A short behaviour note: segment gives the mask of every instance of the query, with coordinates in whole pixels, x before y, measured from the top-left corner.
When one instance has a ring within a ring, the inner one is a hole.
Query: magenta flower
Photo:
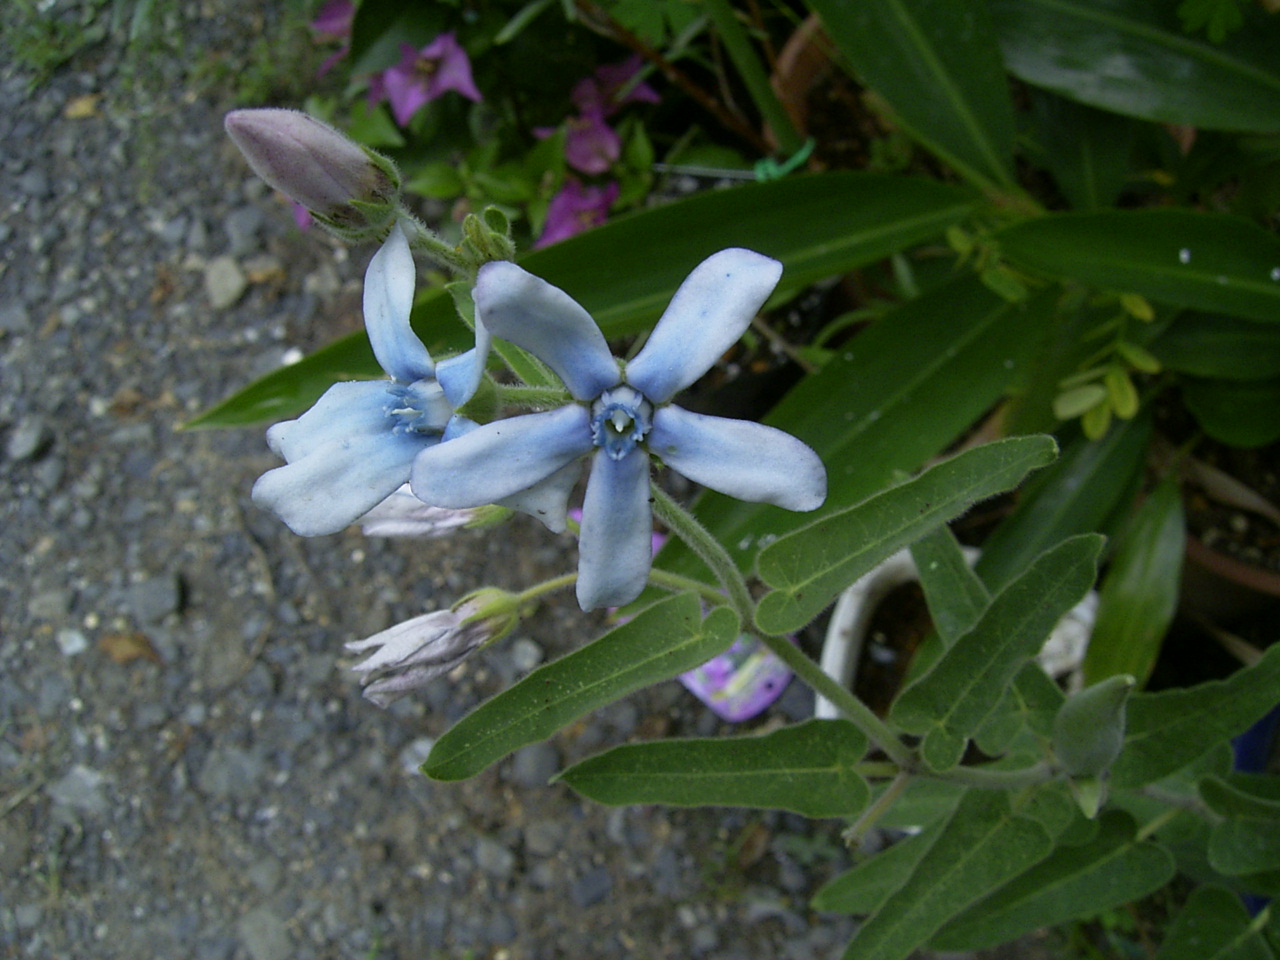
[[[416,50],[408,43],[401,44],[402,58],[399,64],[384,71],[382,78],[386,94],[397,122],[403,127],[427,103],[452,90],[476,102],[484,99],[473,81],[469,59],[452,32],[442,34],[421,50]]]
[[[313,31],[320,37],[327,39],[342,39],[350,36],[355,11],[353,3],[349,0],[329,0],[320,10],[310,25]]]
[[[550,203],[542,232],[534,247],[541,248],[584,231],[605,222],[610,207],[619,195],[620,187],[615,181],[602,186],[583,186],[577,179],[569,178]]]
[[[605,117],[611,116],[627,104],[640,102],[659,103],[660,95],[646,83],[635,84],[624,95],[619,96],[644,63],[638,54],[619,63],[603,65],[597,68],[591,76],[580,81],[571,92],[571,100],[583,115],[597,110]]]
[[[350,37],[355,10],[351,0],[329,0],[321,9],[310,25],[318,40],[339,40],[344,41],[340,48],[324,60],[317,72],[318,77],[325,74],[349,52],[349,43],[344,42]]]
[[[597,110],[568,119],[567,124],[568,129],[565,145],[565,159],[573,168],[590,175],[597,175],[607,172],[621,154],[621,142],[617,133],[605,123],[604,114]]]
[[[608,171],[621,155],[621,142],[619,136],[605,121],[604,115],[598,108],[566,120],[565,158],[568,164],[575,169],[589,175],[598,175]],[[556,134],[558,127],[536,127],[532,132],[541,140]]]

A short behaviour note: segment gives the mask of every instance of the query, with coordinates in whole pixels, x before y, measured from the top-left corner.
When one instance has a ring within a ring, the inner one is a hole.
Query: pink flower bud
[[[225,128],[254,171],[267,183],[319,216],[337,221],[338,225],[353,226],[368,218],[351,203],[388,204],[395,198],[399,186],[389,168],[375,163],[362,147],[325,123],[297,110],[273,109],[239,109],[226,114]]]

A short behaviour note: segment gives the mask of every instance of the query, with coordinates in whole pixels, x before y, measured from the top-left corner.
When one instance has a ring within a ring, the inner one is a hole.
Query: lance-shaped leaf
[[[1280,868],[1280,777],[1257,774],[1234,774],[1230,780],[1214,776],[1205,777],[1198,785],[1200,796],[1213,812],[1226,819],[1213,825],[1208,844],[1209,863],[1223,875],[1236,876],[1273,872]]]
[[[975,950],[995,945],[1036,929],[1094,915],[1143,897],[1167,883],[1176,872],[1172,855],[1156,844],[1136,839],[1133,819],[1123,812],[1110,812],[1102,816],[1096,837],[1081,846],[1059,846],[1054,853],[1012,880],[948,924],[930,943],[931,948],[941,950]]]
[[[975,743],[985,754],[995,756],[1006,753],[1023,733],[1028,731],[1040,741],[1050,738],[1054,719],[1064,700],[1062,691],[1037,662],[1023,664],[997,705],[975,733]]]
[[[1280,438],[1280,418],[1275,415],[1280,406],[1280,378],[1242,382],[1188,378],[1182,383],[1182,395],[1184,402],[1206,433],[1220,441],[1234,446],[1251,447],[1265,446]]]
[[[912,545],[911,552],[934,625],[943,644],[948,646],[977,621],[990,601],[990,593],[974,571],[955,537],[947,526],[941,526]]]
[[[1186,310],[1178,316],[1149,345],[1151,351],[1166,369],[1195,376],[1231,380],[1265,380],[1280,377],[1280,332],[1275,325]]]
[[[738,634],[737,616],[722,606],[703,619],[697,597],[691,593],[666,598],[587,646],[532,672],[527,677],[467,715],[437,741],[421,770],[427,776],[444,781],[468,778],[520,747],[545,739],[580,717],[634,691],[697,666],[726,649]]]
[[[559,777],[587,798],[610,805],[656,803],[680,806],[718,805],[788,810],[811,818],[853,816],[866,806],[870,790],[855,769],[867,750],[867,738],[846,720],[813,720],[762,736],[664,741],[620,746],[579,763],[563,772]]]
[[[1074,209],[1102,209],[1111,206],[1132,174],[1135,135],[1140,125],[1132,119],[1089,107],[1031,87],[1031,117],[1035,125],[1035,136],[1029,147],[1033,161],[1049,170]]]
[[[1270,646],[1258,662],[1237,672],[1225,680],[1213,681],[1188,688],[1134,696],[1128,703],[1128,724],[1125,745],[1111,772],[1111,784],[1116,789],[1137,787],[1166,777],[1200,757],[1216,745],[1242,732],[1275,706],[1280,685],[1280,644]]]
[[[1180,487],[1171,480],[1164,480],[1147,498],[1120,542],[1101,588],[1096,620],[1084,663],[1084,679],[1087,686],[1124,673],[1135,677],[1140,687],[1150,674],[1177,606],[1185,546],[1185,524]]]
[[[1275,54],[1280,41],[1280,22],[1259,8],[1243,7],[1248,25],[1220,43],[1186,33],[1178,18],[1178,4],[1147,0],[992,0],[990,5],[1007,66],[1019,78],[1084,103],[1147,120],[1215,129],[1259,132],[1280,132],[1280,75]]]
[[[972,182],[982,186],[1014,186],[1012,160],[1014,129],[1012,105],[995,32],[985,3],[974,0],[861,0],[855,4],[836,0],[811,0],[811,6],[819,13],[833,41],[861,79],[890,104],[898,122],[916,138]]]
[[[877,260],[939,234],[974,211],[980,201],[971,191],[920,178],[844,172],[798,177],[703,194],[617,220],[520,258],[521,267],[568,292],[594,316],[608,338],[646,330],[657,320],[681,281],[707,256],[725,247],[747,247],[784,263],[783,285],[790,290]],[[361,331],[251,385],[189,423],[193,427],[224,427],[295,415],[317,399],[333,381],[382,376]],[[414,329],[434,351],[444,330],[461,331],[448,296],[433,290],[420,299],[414,314]]]
[[[846,960],[904,960],[916,949],[928,941],[944,924],[1051,853],[1052,840],[1039,822],[1014,813],[1004,792],[972,791],[966,795],[904,883],[896,889],[859,930],[844,954]]]
[[[1236,774],[1229,780],[1215,776],[1207,776],[1197,785],[1201,798],[1210,809],[1221,816],[1280,821],[1280,777],[1266,775]]]
[[[786,633],[802,627],[834,599],[839,592],[891,554],[962,513],[977,502],[1017,486],[1029,471],[1049,464],[1056,453],[1056,444],[1047,436],[1014,437],[972,449],[932,467],[914,479],[886,491],[854,507],[821,518],[767,546],[758,557],[758,574],[774,591],[762,598],[757,611],[757,623],[768,633]]]
[[[907,687],[894,704],[891,716],[904,730],[926,736],[921,750],[927,762],[942,769],[960,759],[955,744],[962,746],[976,731],[1000,701],[1003,692],[1026,661],[1036,654],[1055,625],[1084,595],[1093,584],[1103,537],[1088,534],[1070,538],[1039,557],[1026,571],[995,596],[979,621],[953,644],[928,672]]]
[[[893,893],[907,882],[940,834],[947,828],[949,817],[934,822],[918,833],[908,836],[830,880],[817,891],[811,901],[813,909],[825,912],[853,915],[868,915],[877,911]]]
[[[1270,943],[1261,923],[1254,922],[1237,894],[1218,886],[1203,886],[1194,890],[1168,931],[1155,960],[1280,960],[1280,954]]]
[[[997,234],[1002,251],[1011,259],[1034,269],[1101,288],[1134,293],[1179,306],[1209,310],[1258,321],[1280,322],[1280,237],[1245,218],[1176,209],[1066,213],[1021,222]]]
[[[941,452],[998,401],[1053,323],[1057,290],[1049,289],[1021,304],[1011,304],[992,293],[976,277],[969,275],[943,284],[898,307],[846,344],[818,373],[801,381],[763,421],[802,439],[821,456],[828,469],[828,497],[824,510],[833,511],[854,505],[910,473]],[[707,492],[697,501],[696,516],[724,543],[740,567],[749,568],[760,544],[808,523],[813,517]],[[659,555],[657,565],[676,572],[698,573],[698,562],[680,543],[670,543]]]
[[[1151,418],[1142,415],[1114,427],[1099,442],[1080,438],[1067,445],[1059,461],[1032,480],[1022,494],[1018,505],[987,541],[975,569],[989,589],[997,591],[1027,568],[1040,553],[1069,536],[1107,528],[1107,522],[1142,475],[1151,431]]]
[[[1240,876],[1270,872],[1280,869],[1280,827],[1271,819],[1241,818],[1226,820],[1215,824],[1211,830],[1208,848],[1208,860],[1215,870],[1226,876]]]

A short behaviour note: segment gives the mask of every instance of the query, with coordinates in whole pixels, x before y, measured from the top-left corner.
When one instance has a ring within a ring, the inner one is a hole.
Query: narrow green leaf
[[[1119,424],[1098,442],[1080,438],[1069,443],[1058,462],[1030,481],[1016,508],[988,539],[975,569],[991,591],[999,590],[1050,546],[1074,534],[1106,529],[1106,523],[1142,475],[1151,431],[1150,418],[1144,416]]]
[[[1280,408],[1280,378],[1238,382],[1185,377],[1182,383],[1182,396],[1186,405],[1208,435],[1226,444],[1243,447],[1261,447],[1280,439],[1280,416],[1275,415]]]
[[[855,769],[869,746],[865,737],[847,720],[813,720],[760,736],[689,740],[670,740],[620,746],[579,763],[565,771],[558,777],[589,799],[609,805],[655,803],[682,806],[716,805],[788,810],[812,818],[851,816],[861,811],[869,801],[870,790]]]
[[[831,0],[811,0],[837,47],[861,78],[892,106],[897,121],[916,138],[972,182],[984,186],[1014,187],[1012,160],[1014,130],[1012,105],[996,38],[986,4],[972,0],[861,0],[857,4]]]
[[[849,342],[817,375],[804,378],[763,421],[797,436],[819,453],[828,469],[827,512],[854,505],[915,470],[943,450],[998,401],[1053,322],[1056,291],[1050,290],[1024,305],[1012,305],[996,297],[971,275],[939,286],[898,307]],[[695,514],[725,544],[740,567],[748,569],[760,545],[810,521],[813,517],[711,493],[701,496]],[[659,556],[659,565],[676,572],[697,573],[697,561],[678,544],[670,544]]]
[[[1094,210],[1110,207],[1125,185],[1131,173],[1136,129],[1139,125],[1132,119],[1092,108],[1035,88],[1029,88],[1031,92],[1031,114],[1035,124],[1035,139],[1031,146],[1033,158],[1051,172],[1059,188],[1075,209]]]
[[[1108,812],[1101,817],[1100,828],[1094,839],[1083,845],[1058,847],[1053,854],[1012,880],[944,927],[929,945],[936,950],[974,950],[996,945],[1037,929],[1095,915],[1143,897],[1167,883],[1176,871],[1171,854],[1153,843],[1136,840],[1133,819],[1121,812]]]
[[[1003,254],[1024,266],[1101,288],[1137,293],[1157,301],[1261,321],[1280,322],[1280,237],[1244,218],[1179,209],[1148,209],[1056,214],[1022,222],[997,233]]]
[[[998,703],[1002,693],[1026,661],[1036,654],[1055,625],[1084,595],[1093,584],[1103,538],[1085,534],[1067,540],[1039,557],[1025,572],[997,594],[974,627],[956,641],[927,673],[908,686],[894,703],[891,716],[904,730],[952,741],[970,738]]]
[[[1280,820],[1280,777],[1274,776],[1236,774],[1230,781],[1220,777],[1212,776],[1204,778],[1198,786],[1201,797],[1209,808],[1221,816],[1247,818],[1263,820]]]
[[[1173,320],[1149,346],[1151,351],[1164,367],[1177,372],[1201,377],[1234,380],[1264,380],[1280,377],[1280,332],[1275,325],[1186,310]]]
[[[850,915],[868,915],[877,911],[895,891],[905,884],[938,837],[947,827],[949,818],[944,818],[933,823],[918,833],[908,836],[827,882],[815,894],[811,902],[813,909],[826,912]]]
[[[1247,26],[1219,44],[1185,33],[1178,19],[1176,3],[1153,0],[992,0],[990,6],[1007,67],[1022,80],[1087,104],[1145,120],[1214,129],[1260,132],[1280,132],[1280,77],[1275,52],[1280,45],[1280,22],[1259,8],[1247,9]]]
[[[1086,686],[1118,674],[1130,674],[1142,685],[1149,676],[1178,603],[1185,544],[1185,519],[1183,514],[1181,488],[1171,480],[1165,480],[1151,493],[1121,539],[1100,590],[1098,612],[1083,667]]]
[[[1171,926],[1155,960],[1280,960],[1280,955],[1269,945],[1259,925],[1255,924],[1236,893],[1217,886],[1203,886],[1194,890]]]
[[[912,545],[911,551],[934,625],[944,644],[948,645],[975,624],[990,601],[989,591],[975,573],[955,537],[947,526],[941,526]]]
[[[975,503],[1017,486],[1028,473],[1053,461],[1057,445],[1047,436],[1010,438],[975,448],[934,466],[912,480],[892,488],[852,508],[827,515],[765,547],[758,556],[758,575],[774,590],[762,599],[757,610],[757,623],[768,633],[787,633],[808,623],[845,587],[899,549],[966,511]]]
[[[789,177],[779,181],[704,193],[679,202],[625,216],[579,236],[521,256],[521,266],[568,292],[593,315],[609,338],[646,330],[658,319],[679,284],[698,263],[722,247],[743,246],[776,258],[784,264],[784,285],[791,290],[878,259],[939,234],[974,211],[979,201],[972,192],[926,179],[854,172]],[[245,388],[188,424],[203,427],[237,426],[299,414],[335,381],[383,376],[361,331]],[[431,345],[454,318],[448,298],[433,290],[419,299],[413,327]],[[987,326],[962,334],[962,342],[981,337]],[[1004,356],[1017,356],[1007,345]]]
[[[737,616],[722,606],[702,620],[696,594],[680,594],[659,602],[587,646],[538,669],[512,687],[481,705],[451,728],[436,743],[421,771],[436,780],[456,780],[470,777],[520,747],[544,739],[585,714],[645,686],[664,680],[704,662],[728,647],[738,633]]]
[[[844,954],[846,960],[904,960],[916,949],[928,941],[945,923],[1049,854],[1053,843],[1041,824],[1012,812],[1007,795],[996,791],[970,791],[917,864],[912,874],[861,927]]]
[[[1214,825],[1210,834],[1208,854],[1210,864],[1224,876],[1238,876],[1275,871],[1280,863],[1280,828],[1273,819],[1227,819]]]
[[[1280,688],[1280,643],[1268,648],[1261,660],[1223,680],[1213,681],[1188,688],[1136,695],[1130,699],[1128,707],[1128,729],[1125,746],[1111,773],[1112,786],[1118,789],[1137,787],[1166,777],[1195,760],[1218,744],[1248,728],[1276,704],[1276,691]]]
[[[1054,718],[1064,699],[1062,691],[1037,662],[1030,662],[1023,665],[993,711],[975,733],[974,742],[985,753],[991,756],[1001,755],[1009,751],[1023,732],[1028,731],[1041,741],[1047,740],[1051,733]]]

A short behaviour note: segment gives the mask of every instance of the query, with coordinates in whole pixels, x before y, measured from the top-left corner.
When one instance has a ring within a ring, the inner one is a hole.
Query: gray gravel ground
[[[834,957],[850,931],[847,921],[808,913],[808,894],[845,862],[836,825],[747,812],[600,808],[545,780],[566,763],[613,743],[672,731],[716,733],[721,725],[674,682],[646,691],[462,784],[431,784],[414,771],[432,740],[476,703],[540,662],[588,641],[600,626],[566,599],[543,608],[511,638],[387,713],[361,700],[341,644],[456,598],[484,582],[518,588],[568,568],[573,547],[521,517],[497,534],[465,533],[444,542],[367,541],[356,532],[303,541],[248,502],[252,479],[275,463],[258,430],[181,433],[179,423],[301,348],[307,350],[359,325],[359,280],[371,249],[346,250],[293,227],[287,208],[254,180],[221,134],[223,103],[191,86],[177,61],[148,90],[149,118],[120,90],[121,52],[110,40],[85,50],[40,86],[0,48],[0,808],[0,956],[31,958],[389,958]],[[229,0],[188,8],[189,57],[236,48],[247,28]],[[794,690],[787,708],[803,716],[804,696]]]

